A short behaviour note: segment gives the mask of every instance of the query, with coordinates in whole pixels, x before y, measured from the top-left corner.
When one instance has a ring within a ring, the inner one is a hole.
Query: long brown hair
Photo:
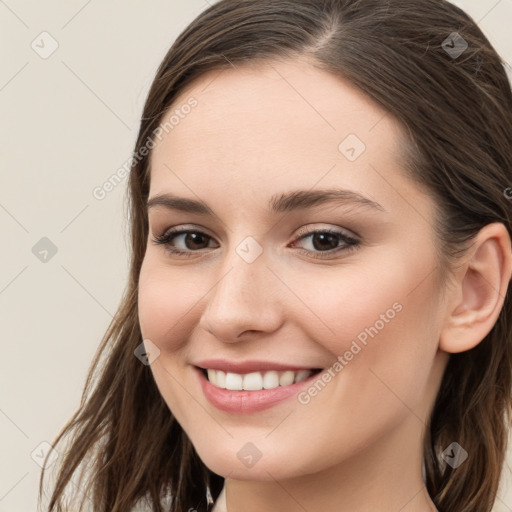
[[[503,192],[512,185],[512,93],[502,60],[472,19],[465,12],[443,0],[221,0],[204,11],[180,34],[161,63],[145,103],[129,179],[128,199],[132,246],[129,281],[120,306],[101,343],[90,370],[79,409],[55,439],[54,447],[69,438],[47,511],[63,511],[69,481],[83,465],[83,479],[76,485],[92,504],[95,511],[114,512],[128,511],[144,500],[156,511],[167,510],[162,499],[172,494],[171,512],[205,511],[207,486],[216,500],[224,480],[203,465],[189,439],[167,407],[156,386],[149,367],[134,357],[134,350],[142,341],[137,312],[138,280],[149,230],[145,205],[149,192],[150,158],[140,152],[162,121],[162,117],[182,90],[205,71],[248,64],[252,61],[304,57],[317,67],[349,80],[401,122],[409,136],[404,171],[425,188],[435,200],[438,213],[434,221],[439,244],[440,267],[448,273],[478,231],[488,223],[501,222],[512,233],[510,194]],[[512,301],[508,292],[499,317],[491,332],[472,350],[451,355],[433,408],[424,443],[426,486],[433,501],[441,512],[487,512],[493,507],[505,456],[511,408],[512,344]],[[438,453],[455,440],[469,453],[468,461],[455,470],[443,462]],[[40,482],[40,498],[43,491],[44,470]]]

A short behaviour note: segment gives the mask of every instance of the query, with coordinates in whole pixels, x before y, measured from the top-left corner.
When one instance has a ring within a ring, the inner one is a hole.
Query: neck
[[[262,471],[270,476],[264,481],[226,479],[226,498],[227,512],[279,512],[283,510],[290,512],[319,512],[327,510],[335,510],[341,512],[397,512],[438,512],[429,496],[421,472],[423,443],[420,419],[410,414],[408,420],[400,426],[389,432],[363,450],[354,450],[354,454],[339,464],[308,475],[302,475],[291,478],[275,478],[270,471]]]

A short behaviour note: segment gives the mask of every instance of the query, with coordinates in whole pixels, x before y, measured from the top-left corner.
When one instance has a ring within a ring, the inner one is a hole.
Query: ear
[[[456,353],[470,350],[483,340],[494,326],[502,309],[507,291],[512,275],[512,252],[510,236],[505,226],[501,223],[491,223],[481,229],[474,239],[474,244],[463,258],[464,262],[456,273],[454,286],[450,290],[447,313],[441,332],[439,348],[450,353]]]

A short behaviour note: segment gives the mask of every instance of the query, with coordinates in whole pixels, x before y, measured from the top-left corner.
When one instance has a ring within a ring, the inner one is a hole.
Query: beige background
[[[1,132],[0,147],[2,158],[0,197],[0,223],[3,252],[0,269],[0,335],[3,355],[0,359],[0,512],[35,511],[41,457],[45,452],[44,442],[50,442],[77,407],[90,361],[118,305],[127,278],[127,228],[123,208],[126,179],[100,201],[92,193],[125,163],[133,149],[143,102],[156,68],[175,37],[208,3],[204,0],[140,1],[88,0],[44,1],[0,0],[2,64],[0,71]],[[465,0],[456,2],[474,17],[503,57],[512,64],[512,0]],[[507,465],[495,512],[512,511],[511,471]],[[53,254],[42,237],[49,239],[58,252]],[[59,47],[48,56],[53,44]]]

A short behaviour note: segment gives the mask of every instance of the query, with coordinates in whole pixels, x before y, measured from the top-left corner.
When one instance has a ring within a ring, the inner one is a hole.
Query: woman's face
[[[172,120],[156,139],[151,159],[150,200],[166,194],[204,205],[202,214],[156,203],[148,212],[150,230],[139,282],[139,315],[142,334],[155,358],[150,367],[162,396],[192,442],[204,463],[217,474],[243,480],[272,480],[309,474],[372,456],[421,461],[421,449],[399,450],[418,443],[437,390],[448,355],[437,348],[444,314],[442,291],[436,283],[438,268],[434,244],[432,200],[404,175],[401,155],[403,135],[397,122],[349,83],[300,61],[208,72],[181,93],[161,123]],[[287,388],[289,372],[278,388],[262,390],[225,390],[208,383],[196,366],[213,368],[256,360],[255,367],[232,368],[225,380],[237,385],[274,387],[286,367],[325,370]],[[183,228],[193,233],[173,235],[166,246],[151,241],[173,228]],[[266,370],[261,362],[274,363],[278,371],[244,379],[244,374]],[[343,194],[320,200],[319,191],[348,191]],[[214,405],[208,390],[220,399]]]

